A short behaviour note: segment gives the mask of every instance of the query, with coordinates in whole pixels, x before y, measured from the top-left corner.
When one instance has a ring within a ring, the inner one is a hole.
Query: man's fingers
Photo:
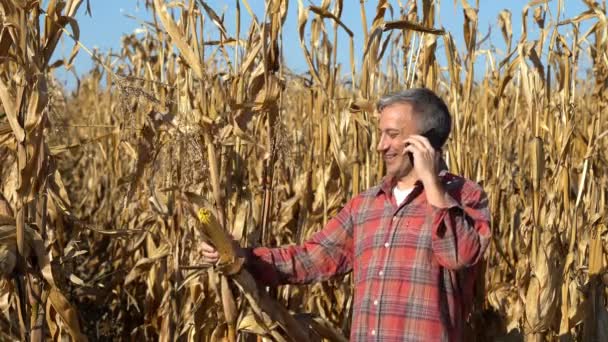
[[[211,252],[205,251],[204,251],[201,253],[205,256],[210,257],[219,257],[219,253],[216,251]]]
[[[421,143],[424,147],[430,151],[433,151],[434,149],[427,137],[425,137],[421,135],[413,135],[412,138]]]
[[[202,254],[203,260],[209,263],[214,263],[218,261],[219,259],[219,254],[215,248],[209,244],[205,242],[202,242]]]
[[[420,150],[417,146],[413,144],[409,144],[404,147],[404,154],[409,152],[415,155],[417,155],[420,151]]]
[[[407,147],[411,146],[415,148],[419,151],[421,151],[424,149],[424,145],[419,141],[411,136],[404,140],[404,142],[406,147]]]
[[[214,252],[217,250],[214,247],[203,241],[202,244],[202,250],[208,252]]]
[[[411,147],[413,148],[417,150],[415,151],[424,151],[424,145],[415,139],[414,139],[410,137],[404,140],[405,148]],[[409,151],[412,152],[414,151]]]
[[[209,263],[216,263],[219,259],[219,253],[215,252],[212,253],[203,251],[202,254],[204,262],[205,261]]]
[[[429,151],[434,151],[434,149],[426,137],[419,135],[411,135],[404,141],[407,143],[412,144],[416,146],[422,151],[426,150]]]

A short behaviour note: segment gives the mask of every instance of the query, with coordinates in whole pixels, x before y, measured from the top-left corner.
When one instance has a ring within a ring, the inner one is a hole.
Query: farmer
[[[380,138],[377,148],[386,163],[387,174],[380,184],[354,197],[341,210],[325,227],[302,245],[267,248],[242,249],[247,268],[261,283],[269,285],[322,281],[334,276],[353,271],[355,291],[350,341],[461,341],[468,310],[471,304],[476,266],[482,258],[490,239],[488,200],[480,186],[465,178],[449,173],[444,166],[440,151],[451,130],[451,119],[449,111],[442,99],[428,89],[410,89],[382,97],[378,102]],[[218,252],[211,246],[203,243],[203,260],[210,263],[218,262]]]

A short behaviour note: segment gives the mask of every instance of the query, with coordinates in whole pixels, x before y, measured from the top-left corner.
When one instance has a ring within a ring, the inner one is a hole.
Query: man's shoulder
[[[376,185],[367,189],[360,193],[356,196],[354,197],[358,197],[363,199],[365,198],[376,197],[379,193],[382,187],[381,184],[377,184],[379,185]]]
[[[458,192],[465,196],[472,194],[484,193],[482,186],[478,183],[472,180],[460,175],[455,174],[450,172],[444,171],[440,176],[443,185],[448,192]]]
[[[361,192],[351,198],[349,202],[352,208],[356,211],[366,207],[377,198],[381,190],[381,185],[376,185]]]

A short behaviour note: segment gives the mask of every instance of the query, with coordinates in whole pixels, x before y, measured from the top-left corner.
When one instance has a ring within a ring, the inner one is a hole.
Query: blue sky
[[[103,52],[120,49],[121,35],[132,32],[141,26],[141,21],[150,19],[150,14],[145,9],[141,0],[91,0],[92,17],[85,15],[85,5],[81,7],[77,17],[80,28],[80,41],[90,49],[96,48]],[[514,43],[521,35],[521,11],[528,1],[518,0],[504,1],[480,0],[478,40],[486,34],[492,25],[490,42],[499,49],[504,49],[504,42],[497,24],[497,16],[502,9],[509,9],[512,13]],[[283,35],[285,59],[289,67],[296,72],[305,72],[307,68],[298,40],[297,23],[298,0],[291,0]],[[460,0],[454,7],[455,0],[442,0],[436,27],[442,27],[451,32],[460,51],[464,50],[462,27],[464,19]],[[345,7],[342,16],[344,23],[354,32],[356,57],[358,63],[364,49],[359,0],[344,0]],[[229,34],[235,35],[235,5],[237,0],[222,1],[208,0],[207,3],[219,14],[224,14],[226,27]],[[584,11],[586,7],[581,0],[564,0],[565,6],[561,19],[572,17]],[[74,66],[80,76],[91,68],[91,57],[81,49]],[[339,51],[344,51],[339,61],[345,64],[343,70],[348,71],[348,48],[346,34],[340,38]],[[264,0],[248,0],[259,21],[263,18],[264,8]],[[72,47],[71,39],[64,39],[57,52],[57,57],[68,56]],[[374,16],[377,1],[367,0],[366,5],[367,18],[369,27]],[[241,20],[242,32],[248,29],[250,17],[241,1]],[[70,85],[73,81],[72,76],[59,69],[58,78]],[[207,25],[207,33],[211,39],[218,33],[211,25]],[[321,4],[320,0],[302,0],[304,6]],[[398,0],[389,1],[393,6],[397,15]],[[527,25],[532,33],[537,32],[536,24]],[[554,16],[557,0],[549,4]],[[473,6],[476,0],[468,0]],[[126,17],[133,16],[138,19]],[[406,4],[406,0],[400,0]]]

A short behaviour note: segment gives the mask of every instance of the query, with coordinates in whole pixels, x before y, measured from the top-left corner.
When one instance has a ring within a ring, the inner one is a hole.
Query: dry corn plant
[[[48,336],[57,339],[69,336],[76,340],[87,340],[86,336],[82,334],[77,313],[65,295],[64,283],[69,275],[63,268],[62,261],[70,255],[57,253],[51,217],[58,204],[64,206],[66,193],[50,153],[46,137],[49,124],[48,118],[50,83],[49,78],[54,68],[61,65],[69,65],[77,51],[76,47],[67,60],[52,61],[53,53],[65,27],[70,26],[77,38],[78,26],[73,18],[82,1],[48,1],[44,10],[40,1],[0,1],[0,15],[2,19],[0,35],[0,100],[2,104],[4,120],[0,124],[0,140],[4,145],[2,165],[3,170],[2,184],[7,196],[0,196],[0,249],[2,288],[1,306],[3,313],[0,323],[3,339],[17,337],[22,340],[40,341]]]
[[[23,248],[33,246],[29,267],[12,273],[13,279],[37,276],[48,298],[54,293],[73,303],[71,319],[47,304],[48,337],[59,338],[58,331],[72,333],[78,326],[76,310],[82,319],[83,333],[93,339],[242,340],[344,340],[350,328],[352,291],[350,276],[320,284],[260,289],[232,250],[231,237],[248,246],[300,243],[319,229],[353,195],[377,183],[384,171],[375,147],[378,140],[373,104],[383,92],[424,85],[445,96],[455,122],[445,157],[451,170],[482,183],[491,198],[493,241],[477,284],[478,295],[468,325],[466,341],[509,340],[543,341],[564,340],[599,341],[608,339],[606,194],[608,82],[608,32],[605,3],[584,2],[586,11],[563,21],[562,2],[530,1],[518,14],[502,11],[497,20],[507,50],[498,54],[478,29],[478,8],[461,0],[465,46],[459,51],[450,32],[437,28],[438,1],[378,2],[370,21],[361,1],[362,37],[356,37],[342,19],[343,1],[327,1],[307,6],[297,1],[298,35],[309,72],[299,76],[287,69],[282,45],[288,1],[266,1],[263,17],[256,17],[246,0],[235,1],[236,22],[229,23],[203,0],[165,2],[148,0],[153,21],[141,23],[145,34],[124,36],[121,51],[95,57],[97,66],[81,79],[70,97],[47,84],[47,101],[36,118],[23,121],[11,95],[1,97],[6,114],[0,120],[2,190],[8,201],[0,202],[0,210],[16,211],[16,228],[22,219]],[[18,293],[19,280],[3,290],[5,338],[21,338],[37,305]],[[21,60],[15,57],[3,62],[5,86],[31,100],[38,84],[30,78],[14,79]],[[200,264],[200,241],[213,241],[222,254],[219,267]],[[19,150],[33,156],[33,142],[45,148],[45,162],[24,169]],[[4,245],[22,254],[17,230],[8,228]],[[48,195],[48,210],[36,211],[44,197],[28,196],[21,183]],[[519,41],[513,41],[512,15],[521,15],[525,24]],[[364,43],[362,60],[356,63],[353,45],[356,39]],[[343,46],[349,46],[348,67],[338,64]],[[46,254],[56,285],[45,282]],[[18,25],[5,25],[1,42],[18,40],[3,34]],[[248,30],[241,30],[243,15],[250,17]],[[19,126],[28,138],[19,140]],[[18,56],[16,44],[7,51]],[[35,248],[42,242],[49,252]],[[478,68],[483,57],[486,69]]]

